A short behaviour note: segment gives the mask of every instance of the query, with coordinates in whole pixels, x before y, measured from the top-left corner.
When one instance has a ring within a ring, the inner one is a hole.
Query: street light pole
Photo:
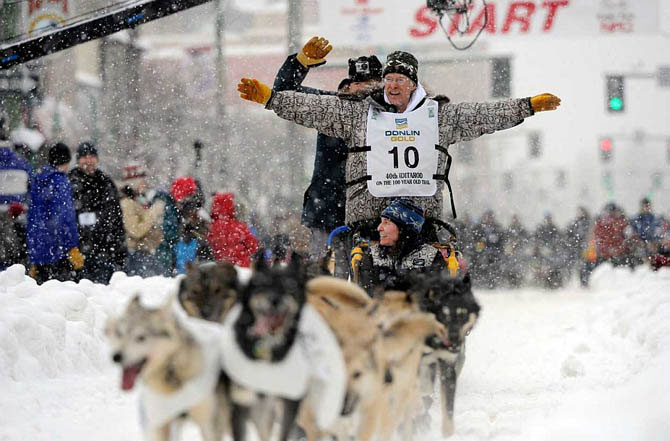
[[[224,53],[225,45],[225,41],[224,0],[215,0],[215,8],[216,12],[215,25],[216,69],[216,90],[215,94],[216,106],[216,129],[217,134],[216,139],[220,139],[223,144],[219,146],[221,155],[224,159],[228,156],[229,150],[229,146],[225,144],[232,138],[232,134],[228,133],[228,126],[226,116],[226,106],[224,101],[226,98],[226,83],[225,78],[226,74]],[[212,173],[215,178],[217,187],[221,187],[225,171],[222,166],[221,169],[218,164],[225,163],[224,161],[215,161],[210,166],[211,171],[214,167],[219,168]]]
[[[304,168],[304,153],[301,148],[297,144],[297,125],[288,123],[287,128],[287,149],[291,152],[288,159],[293,161],[294,168],[290,174],[291,178],[290,183],[290,194],[300,194],[299,187]],[[300,0],[288,0],[287,25],[288,54],[297,53],[300,48],[302,33],[302,6]]]

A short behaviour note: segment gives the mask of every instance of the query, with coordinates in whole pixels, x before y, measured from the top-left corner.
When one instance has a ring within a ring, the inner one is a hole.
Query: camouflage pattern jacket
[[[440,271],[446,268],[446,264],[440,251],[431,244],[423,243],[404,256],[394,256],[378,244],[373,244],[361,262],[359,273],[359,284],[372,297],[375,293],[377,286],[391,287],[397,281],[411,273],[419,273],[433,271]]]
[[[377,222],[381,211],[391,202],[392,198],[376,198],[369,193],[366,181],[357,181],[367,174],[367,153],[355,150],[366,145],[366,135],[368,111],[371,106],[385,112],[395,112],[395,107],[384,102],[383,89],[378,89],[365,98],[353,97],[349,99],[337,96],[308,94],[292,91],[274,92],[265,106],[282,118],[310,128],[314,128],[325,135],[341,138],[346,141],[349,151],[346,163],[346,206],[345,223],[354,227],[363,223]],[[516,126],[533,113],[529,98],[513,99],[487,103],[465,103],[453,104],[445,97],[436,96],[431,98],[439,103],[438,121],[440,146],[445,150],[439,150],[437,174],[445,174],[447,166],[446,148],[451,144],[474,139],[482,135]],[[438,181],[437,191],[433,196],[410,198],[424,209],[426,218],[442,218],[444,181]],[[424,104],[422,100],[415,108]]]

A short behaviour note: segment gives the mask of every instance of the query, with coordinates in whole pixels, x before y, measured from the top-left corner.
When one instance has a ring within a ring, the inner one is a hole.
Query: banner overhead
[[[458,29],[467,30],[464,39],[472,38],[483,26],[481,40],[505,38],[524,38],[546,36],[561,38],[629,34],[653,34],[659,32],[658,0],[633,0],[486,0],[486,8],[481,0],[473,0],[468,23],[464,16],[443,17],[443,24],[452,38],[458,39]],[[319,31],[341,45],[391,45],[433,43],[443,40],[445,36],[437,16],[426,5],[425,0],[319,0]]]

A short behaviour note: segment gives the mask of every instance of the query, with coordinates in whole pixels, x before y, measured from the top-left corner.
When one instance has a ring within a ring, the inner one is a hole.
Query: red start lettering
[[[531,1],[516,1],[509,4],[500,32],[506,34],[511,32],[515,28],[514,24],[518,23],[519,33],[528,33],[531,29],[531,22],[533,15],[538,9],[538,5]],[[427,6],[422,6],[415,15],[415,21],[418,26],[411,27],[409,32],[412,37],[422,38],[430,36],[439,27],[438,19],[432,14]],[[484,20],[488,17],[484,31],[493,35],[497,32],[496,13],[496,3],[489,3],[478,11],[466,32],[472,34],[479,31],[484,25]],[[569,6],[569,0],[545,0],[540,5],[546,12],[542,25],[542,32],[549,32],[553,28],[558,10]],[[456,13],[451,19],[448,34],[452,36],[461,30],[460,26],[462,15]]]
[[[556,1],[546,1],[542,3],[542,6],[548,8],[547,16],[544,22],[543,31],[547,32],[553,27],[554,18],[559,7],[568,7],[568,0],[558,0]]]
[[[431,34],[436,30],[438,26],[438,22],[436,18],[430,14],[430,9],[426,6],[424,6],[419,9],[415,15],[415,21],[422,25],[422,28],[416,27],[412,27],[409,32],[412,37],[416,37],[420,38],[429,36]]]
[[[65,15],[68,11],[68,0],[29,0],[29,15],[31,15],[42,8],[43,4],[62,4],[62,11]]]
[[[530,20],[532,15],[535,10],[535,4],[531,2],[520,2],[516,3],[512,3],[510,7],[502,29],[502,33],[509,33],[512,23],[518,22],[522,25],[520,29],[521,33],[527,33],[530,27]]]

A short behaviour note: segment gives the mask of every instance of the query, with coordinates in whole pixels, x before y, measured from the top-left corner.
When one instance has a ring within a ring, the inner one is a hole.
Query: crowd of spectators
[[[124,166],[122,178],[116,182],[99,168],[99,149],[91,142],[83,142],[77,147],[74,160],[76,165],[71,167],[73,156],[69,147],[62,142],[48,145],[46,162],[35,169],[20,154],[8,140],[4,128],[0,133],[0,227],[2,231],[0,246],[0,270],[20,262],[40,284],[50,279],[73,280],[87,279],[100,283],[107,283],[115,271],[123,271],[130,275],[149,276],[160,275],[170,277],[184,272],[188,263],[224,261],[240,266],[249,266],[251,257],[258,249],[258,240],[248,225],[237,218],[237,211],[243,209],[232,193],[219,193],[212,195],[211,210],[208,210],[206,198],[199,181],[190,175],[176,178],[167,189],[149,188],[147,172],[141,165]]]
[[[470,219],[456,222],[458,241],[476,285],[491,288],[502,286],[513,287],[532,285],[550,288],[560,287],[573,276],[578,277],[582,285],[587,286],[589,277],[594,268],[607,261],[614,266],[633,267],[644,264],[650,265],[655,269],[664,266],[670,266],[670,219],[654,213],[652,203],[647,197],[640,201],[640,211],[629,218],[620,206],[612,202],[606,204],[600,213],[593,215],[584,207],[579,207],[576,216],[563,227],[556,224],[551,213],[545,213],[541,223],[534,228],[526,228],[517,216],[513,216],[508,226],[503,226],[491,210],[486,211],[478,221]]]

